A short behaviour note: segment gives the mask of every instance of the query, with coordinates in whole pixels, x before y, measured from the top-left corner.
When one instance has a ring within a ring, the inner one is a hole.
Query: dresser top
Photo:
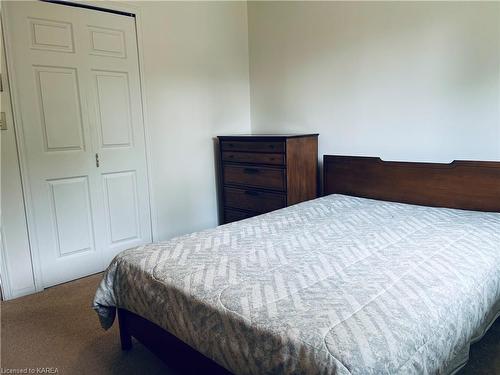
[[[282,140],[290,138],[309,137],[316,137],[320,134],[316,133],[309,134],[237,134],[233,135],[217,136],[221,140],[239,140],[237,139],[243,140],[247,139],[264,140]]]

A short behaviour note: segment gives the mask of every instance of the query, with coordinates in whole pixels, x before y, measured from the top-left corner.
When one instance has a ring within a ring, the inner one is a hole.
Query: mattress
[[[94,305],[104,328],[109,328],[114,321],[116,307],[127,309],[157,324],[200,352],[236,374],[264,374],[268,373],[299,374],[417,374],[452,373],[467,361],[470,343],[481,335],[500,313],[500,214],[427,207],[336,195],[330,195],[256,217],[122,252],[110,264],[96,293]]]

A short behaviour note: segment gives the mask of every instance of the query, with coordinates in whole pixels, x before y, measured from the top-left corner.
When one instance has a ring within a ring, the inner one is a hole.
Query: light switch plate
[[[0,130],[7,130],[6,117],[5,112],[0,112]]]

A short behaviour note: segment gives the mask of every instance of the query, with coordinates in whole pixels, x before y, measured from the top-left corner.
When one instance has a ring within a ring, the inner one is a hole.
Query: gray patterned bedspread
[[[159,243],[128,250],[118,255],[110,265],[96,293],[94,305],[104,328],[112,326],[116,306],[132,311],[159,325],[229,370],[238,374],[282,373],[287,374],[415,374],[451,373],[468,359],[469,343],[482,335],[500,312],[500,214],[424,207],[336,195],[331,195],[263,215]]]

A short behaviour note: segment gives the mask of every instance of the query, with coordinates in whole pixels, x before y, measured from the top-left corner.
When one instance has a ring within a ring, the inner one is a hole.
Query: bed
[[[118,311],[122,348],[130,349],[132,335],[164,359],[178,354],[198,360],[209,358],[203,365],[204,370],[242,374],[282,373],[287,374],[454,373],[467,362],[470,342],[480,338],[500,313],[500,162],[454,162],[450,164],[384,162],[377,158],[326,156],[323,163],[325,196],[263,215],[176,238],[166,242],[130,249],[118,255],[108,268],[95,296],[94,307],[104,328],[111,327]]]

